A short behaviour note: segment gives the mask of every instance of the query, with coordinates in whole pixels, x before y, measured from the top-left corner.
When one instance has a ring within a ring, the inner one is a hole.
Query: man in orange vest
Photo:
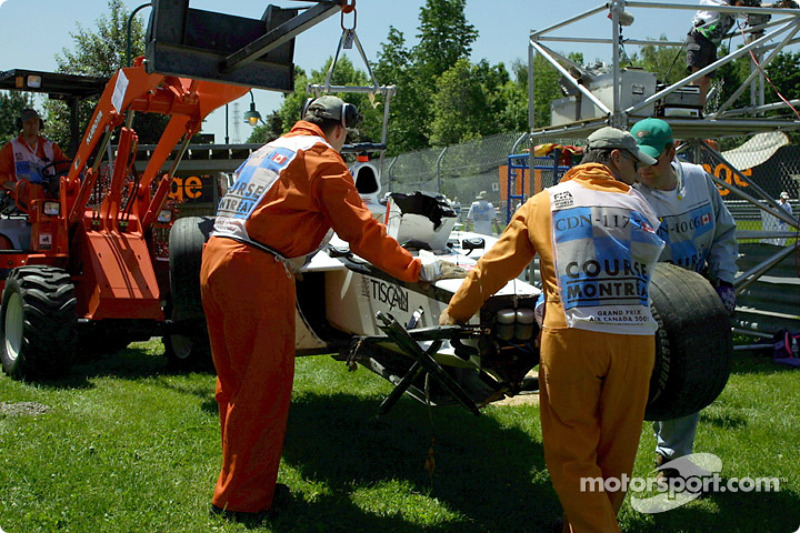
[[[25,182],[38,185],[43,185],[46,178],[45,173],[53,176],[55,168],[50,167],[50,172],[45,168],[54,163],[68,160],[62,151],[56,143],[46,139],[40,135],[44,123],[37,112],[32,109],[24,109],[16,123],[21,132],[19,136],[6,144],[0,151],[0,186],[7,191],[16,192],[20,183]]]
[[[259,522],[288,494],[288,487],[276,483],[288,415],[294,370],[296,297],[294,275],[313,254],[324,245],[331,229],[350,244],[351,250],[399,280],[407,282],[434,281],[441,271],[439,262],[423,264],[397,243],[364,205],[340,153],[348,133],[361,119],[355,106],[332,96],[323,96],[305,105],[302,117],[287,134],[257,150],[237,171],[237,180],[220,203],[212,236],[203,251],[201,274],[202,300],[208,326],[213,359],[218,375],[216,398],[219,408],[222,442],[222,466],[212,501],[211,512],[236,521]]]

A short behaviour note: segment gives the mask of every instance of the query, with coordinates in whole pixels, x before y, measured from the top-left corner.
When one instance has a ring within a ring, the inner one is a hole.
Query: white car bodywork
[[[461,279],[439,280],[433,284],[435,291],[422,291],[417,284],[409,284],[389,279],[387,275],[380,275],[368,262],[353,254],[345,260],[341,257],[331,257],[331,250],[348,250],[348,244],[334,236],[328,249],[317,253],[302,271],[304,277],[313,274],[324,276],[324,303],[327,321],[333,328],[359,335],[380,335],[381,331],[376,317],[378,312],[390,313],[402,324],[409,324],[413,319],[416,328],[434,327],[438,325],[439,316],[461,284]],[[451,248],[429,252],[416,252],[456,264],[468,271],[497,239],[471,232],[455,231],[450,234]],[[296,319],[296,349],[298,355],[315,354],[329,351],[331,346],[316,333],[314,325],[304,314],[299,303]],[[515,278],[493,296],[512,296],[536,298],[542,291],[526,282]],[[462,250],[460,243],[467,239],[482,239],[485,243],[484,247],[470,251]],[[366,270],[358,271],[347,267],[351,265],[362,265]],[[470,324],[478,324],[478,316],[471,320]]]

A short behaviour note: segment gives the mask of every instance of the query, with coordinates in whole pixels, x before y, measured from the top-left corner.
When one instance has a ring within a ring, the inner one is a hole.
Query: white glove
[[[422,266],[420,273],[419,281],[423,283],[432,283],[438,280],[449,279],[462,279],[467,276],[468,271],[449,261],[437,260],[428,260],[422,259]]]
[[[441,262],[438,260],[434,260],[434,261],[422,264],[419,279],[424,282],[430,283],[434,282],[440,278],[442,269],[441,266]]]

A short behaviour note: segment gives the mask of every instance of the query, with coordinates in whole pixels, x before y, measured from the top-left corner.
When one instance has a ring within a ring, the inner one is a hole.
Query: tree
[[[500,131],[507,131],[522,132],[528,130],[528,93],[527,64],[519,60],[515,60],[512,64],[512,71],[513,75],[499,90],[496,97],[503,105],[500,115]],[[554,97],[562,96],[559,91]]]
[[[551,122],[550,104],[553,100],[563,97],[561,86],[561,74],[540,54],[535,54],[533,63],[534,73],[534,127],[539,128],[549,126]],[[514,67],[518,84],[523,88],[524,93],[528,95],[528,65],[517,62]],[[583,63],[583,58],[581,54],[571,54],[567,58],[579,65]]]
[[[464,12],[467,0],[426,0],[426,4],[420,10],[419,43],[414,49],[414,57],[424,79],[432,79],[438,77],[455,65],[457,61],[469,58],[472,50],[471,46],[478,36],[478,32],[473,25],[468,23]]]
[[[429,146],[430,112],[429,114],[431,86],[422,82],[413,60],[411,51],[406,47],[403,33],[391,26],[386,42],[382,44],[377,56],[379,60],[373,66],[373,72],[380,83],[387,85],[396,85],[397,91],[390,102],[389,143],[387,154],[392,155],[421,149]]]
[[[101,77],[111,77],[119,68],[126,66],[127,44],[127,22],[130,14],[121,0],[108,0],[109,16],[102,15],[96,20],[97,32],[89,31],[78,22],[76,33],[69,33],[75,42],[75,47],[73,51],[62,49],[63,56],[55,55],[59,72]],[[139,18],[133,18],[131,25],[131,58],[143,55],[145,45],[143,23]]]
[[[800,52],[795,53],[789,52],[780,52],[770,63],[766,69],[767,74],[781,95],[788,100],[796,99],[800,98]],[[765,97],[767,101],[772,102],[781,100],[774,90],[767,89],[768,96]]]
[[[800,98],[800,53],[780,52],[765,69],[775,88],[768,86],[765,90],[765,101],[770,102],[776,102],[781,100],[776,90],[788,101]],[[787,132],[793,144],[800,144],[800,132]],[[792,118],[796,118],[797,110],[797,104],[794,111],[785,106],[780,114],[784,115],[788,112]],[[778,114],[777,110],[769,114]]]
[[[470,65],[466,59],[462,59],[436,80],[436,90],[433,97],[434,118],[432,122],[430,142],[432,146],[441,147],[481,137],[482,120],[491,120],[490,113],[487,112],[488,105],[487,96],[480,79],[473,75],[478,69]]]
[[[76,32],[70,34],[75,44],[73,50],[62,49],[62,54],[55,57],[59,72],[73,74],[110,78],[120,67],[125,66],[127,53],[128,20],[130,15],[121,0],[108,0],[109,14],[100,16],[96,21],[97,31],[92,31],[85,28],[78,22]],[[69,113],[66,105],[62,102],[52,100],[47,102],[49,122],[48,136],[64,147],[69,146]],[[143,144],[156,143],[168,118],[163,115],[138,113],[135,117],[133,125],[139,136],[139,142]],[[143,22],[138,18],[134,18],[130,25],[131,43],[131,58],[144,54],[145,42]],[[81,102],[79,115],[81,124],[86,125],[94,110],[98,99],[88,99]]]
[[[715,94],[709,93],[709,97],[706,108],[711,111],[718,109],[720,105],[727,101],[740,86],[749,74],[750,70],[750,55],[745,55],[720,67],[715,71],[712,83],[712,92],[716,88]],[[748,106],[750,97],[749,91],[745,91],[738,98],[733,107]],[[724,46],[718,50],[718,57],[722,57],[729,54],[729,50]]]
[[[0,94],[0,144],[7,142],[18,136],[20,131],[17,125],[17,121],[20,117],[22,110],[34,107],[34,100],[32,94],[27,92],[13,91],[2,91]]]
[[[673,46],[658,44],[657,40],[650,45],[644,45],[640,50],[641,57],[634,55],[631,59],[632,64],[649,72],[655,73],[658,81],[670,85],[677,82],[684,77],[686,73],[685,50],[683,47],[677,48]],[[660,35],[659,41],[666,41],[667,39],[665,35]]]
[[[511,81],[509,74],[502,63],[492,67],[486,60],[472,66],[466,59],[462,59],[436,80],[436,89],[432,97],[433,118],[430,141],[432,146],[444,146],[499,133],[505,131],[523,131],[527,121],[520,123],[520,113],[524,107],[524,116],[527,117],[527,99],[518,85]]]

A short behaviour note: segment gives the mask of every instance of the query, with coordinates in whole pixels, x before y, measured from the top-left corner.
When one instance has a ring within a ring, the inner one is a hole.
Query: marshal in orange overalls
[[[223,460],[212,503],[220,509],[243,512],[257,512],[268,509],[272,502],[286,427],[294,370],[295,311],[296,297],[294,280],[285,265],[269,253],[225,235],[265,244],[286,258],[296,258],[315,251],[330,228],[351,244],[351,250],[402,281],[418,281],[421,264],[388,235],[363,204],[345,163],[317,126],[301,120],[284,136],[254,153],[238,172],[237,182],[221,204],[228,212],[227,221],[218,219],[213,235],[204,249],[201,272],[201,291],[217,376],[216,399],[219,406]]]
[[[581,479],[620,478],[632,470],[641,432],[655,352],[654,325],[647,300],[650,267],[655,263],[664,243],[654,234],[659,222],[644,198],[629,186],[614,179],[605,166],[591,162],[571,169],[558,185],[534,196],[518,210],[495,246],[484,255],[451,300],[447,312],[456,322],[465,322],[476,313],[487,298],[527,267],[536,252],[540,255],[540,271],[546,303],[540,350],[540,409],[545,460],[565,515],[565,532],[619,532],[616,516],[626,492],[586,491],[581,488]]]

